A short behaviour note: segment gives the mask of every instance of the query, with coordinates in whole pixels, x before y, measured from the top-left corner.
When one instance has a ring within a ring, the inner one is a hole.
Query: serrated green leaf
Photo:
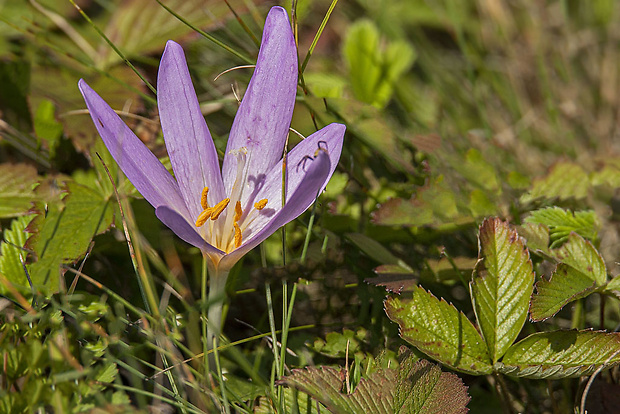
[[[601,286],[605,284],[607,280],[607,273],[605,264],[603,258],[590,241],[585,240],[580,236],[575,233],[571,233],[568,237],[568,241],[561,248],[552,250],[552,255],[560,262],[564,263],[580,271],[590,279],[596,282],[597,286]]]
[[[61,271],[61,264],[72,263],[85,253],[93,237],[107,230],[112,223],[114,214],[114,209],[109,196],[105,196],[90,188],[70,181],[66,187],[69,193],[60,203],[50,203],[46,214],[41,207],[41,213],[34,219],[30,227],[38,233],[28,241],[28,245],[35,253],[38,260],[29,267],[30,274],[33,284],[41,291],[48,294],[56,291]]]
[[[596,289],[596,283],[586,277],[585,278],[583,273],[561,262],[556,269],[550,280],[541,280],[536,283],[536,292],[532,299],[530,311],[532,321],[537,322],[547,319],[553,316],[567,304],[573,301],[587,296]]]
[[[470,321],[452,305],[438,299],[429,292],[420,287],[414,287],[411,300],[402,300],[396,297],[389,297],[385,302],[385,309],[388,316],[391,320],[399,324],[401,337],[421,351],[445,365],[462,372],[475,375],[489,374],[492,369],[489,355],[483,339]]]
[[[549,199],[558,199],[563,200],[572,198],[577,199],[581,199],[586,197],[589,185],[589,179],[587,174],[580,165],[571,163],[562,162],[555,165],[546,176],[540,178],[534,181],[530,191],[522,196],[520,200],[524,204],[540,198]]]
[[[480,248],[479,257],[470,286],[472,294],[472,302],[481,332],[485,340],[493,362],[497,362],[514,341],[525,323],[534,282],[534,274],[531,261],[523,240],[509,224],[497,218],[484,220],[479,231],[479,242]]]
[[[606,286],[605,289],[605,293],[610,293],[614,295],[619,298],[620,298],[620,275],[616,275]]]
[[[325,405],[331,413],[340,414],[364,414],[370,412],[380,414],[391,414],[394,395],[394,386],[396,375],[396,370],[376,371],[360,382],[352,394],[343,393],[346,374],[344,369],[338,369],[330,367],[306,367],[308,368],[292,370],[292,374],[279,381],[280,384],[295,388],[311,396]],[[393,385],[384,388],[387,383]]]
[[[549,248],[549,231],[548,227],[542,224],[525,223],[517,229],[519,233],[526,241],[526,244],[530,251],[541,252],[551,257],[551,252]]]
[[[572,331],[541,332],[533,334],[513,345],[506,353],[498,370],[503,373],[511,376],[541,379],[554,379],[589,375],[601,367],[608,368],[620,362],[620,333],[613,333],[590,331]]]
[[[602,257],[590,242],[585,240],[575,233],[571,233],[567,241],[562,247],[551,252],[554,257],[561,262],[557,267],[550,280],[541,280],[536,285],[536,294],[532,296],[531,313],[531,320],[540,321],[553,316],[563,307],[570,302],[587,296],[606,284],[607,278],[606,266]]]
[[[393,410],[394,414],[432,414],[436,413],[449,414],[463,414],[468,412],[466,406],[470,399],[467,393],[467,389],[460,378],[454,374],[441,371],[439,367],[425,360],[420,360],[409,358],[400,363]]]
[[[293,413],[297,412],[301,413],[324,414],[330,413],[330,411],[321,404],[317,404],[310,396],[295,389],[283,388],[284,398],[284,413]],[[253,414],[277,414],[281,412],[279,407],[274,406],[274,401],[270,398],[261,395],[258,399],[258,404],[254,409]]]
[[[115,363],[110,363],[98,371],[94,377],[95,380],[101,382],[105,383],[109,383],[113,382],[119,372]]]
[[[399,363],[397,367],[379,368],[361,380],[352,393],[346,393],[346,370],[327,367],[309,368],[293,370],[292,374],[282,379],[279,383],[301,390],[326,406],[331,413],[424,414],[438,413],[457,414],[468,412],[466,406],[470,399],[460,378],[454,374],[442,372],[439,367],[425,360],[421,360],[407,349],[399,354]]]
[[[20,257],[20,254],[24,262],[26,261],[26,251],[22,249],[28,238],[28,233],[25,231],[28,224],[32,219],[32,216],[23,216],[13,220],[10,229],[3,232],[4,241],[0,245],[0,273],[6,277],[20,293],[25,294],[30,293],[31,289],[26,276]],[[9,295],[9,290],[2,284],[0,284],[0,293],[4,295]]]
[[[575,232],[583,237],[593,241],[597,239],[597,235],[600,225],[595,212],[591,210],[585,211],[572,212],[558,207],[549,207],[534,211],[524,220],[525,223],[542,224],[548,227],[550,239],[552,243],[550,247],[554,248],[565,242],[570,232]]]
[[[34,196],[32,189],[38,179],[37,172],[35,168],[29,165],[23,164],[2,164],[0,167],[0,218],[8,218],[26,214],[31,207]]]

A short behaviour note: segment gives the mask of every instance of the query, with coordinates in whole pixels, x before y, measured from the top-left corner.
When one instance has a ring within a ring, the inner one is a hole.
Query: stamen
[[[217,220],[217,219],[227,206],[229,204],[230,200],[228,197],[220,202],[212,208],[211,219],[213,221]]]
[[[195,223],[197,227],[200,227],[205,224],[205,223],[209,218],[212,214],[213,209],[211,208],[206,208],[198,217]]]
[[[260,200],[254,204],[254,206],[257,210],[261,210],[265,207],[268,202],[268,200],[266,199],[262,199]]]
[[[209,189],[208,187],[204,187],[203,191],[202,189],[201,200],[201,205],[203,209],[203,210],[208,208],[209,207],[207,199],[207,196]]]
[[[240,220],[243,213],[240,200],[239,202],[238,200],[235,205],[235,210],[234,223],[236,223]]]
[[[242,243],[242,233],[240,228],[238,224],[235,221],[234,226],[234,240],[235,248],[239,248]]]

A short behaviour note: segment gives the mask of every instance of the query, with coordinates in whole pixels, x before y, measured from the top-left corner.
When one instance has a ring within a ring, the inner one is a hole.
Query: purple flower
[[[155,209],[157,217],[183,240],[201,249],[209,257],[214,270],[227,271],[245,254],[282,226],[297,217],[309,207],[331,177],[340,157],[345,129],[342,124],[331,124],[308,137],[289,152],[284,166],[282,155],[292,116],[296,94],[298,67],[296,47],[286,11],[274,6],[267,17],[257,64],[232,126],[221,170],[216,149],[198,103],[181,46],[169,40],[161,60],[157,82],[159,112],[165,140],[175,179],[101,97],[88,86],[84,80],[79,80],[79,86],[98,132],[117,163],[136,188]],[[285,195],[282,195],[283,172],[285,176]]]

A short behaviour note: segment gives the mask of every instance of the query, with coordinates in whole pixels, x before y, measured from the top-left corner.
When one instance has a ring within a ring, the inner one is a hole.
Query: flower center
[[[259,211],[263,209],[268,204],[268,199],[262,199],[253,204],[253,208],[249,208],[249,212],[243,210],[240,202],[246,180],[244,174],[247,150],[245,147],[232,152],[237,158],[237,172],[234,184],[229,198],[225,198],[213,206],[209,206],[208,199],[209,188],[205,187],[202,191],[200,201],[203,210],[198,216],[195,223],[196,227],[201,227],[209,222],[209,236],[206,240],[213,246],[227,253],[241,246],[244,232],[257,216]],[[225,211],[231,202],[234,204],[234,211]]]

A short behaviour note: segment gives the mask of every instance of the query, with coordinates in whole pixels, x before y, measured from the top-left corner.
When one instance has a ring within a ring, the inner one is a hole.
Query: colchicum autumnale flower
[[[101,97],[88,86],[84,80],[79,80],[79,86],[95,125],[106,146],[124,173],[155,210],[157,217],[183,240],[199,248],[209,259],[209,268],[217,274],[226,274],[239,259],[282,226],[297,217],[309,207],[331,177],[340,157],[345,129],[342,124],[331,124],[303,140],[287,154],[284,167],[282,155],[290,124],[296,95],[298,67],[296,46],[286,11],[278,6],[270,10],[266,21],[256,67],[232,125],[221,171],[215,146],[199,106],[181,46],[169,40],[160,62],[157,83],[159,113],[166,146],[174,174],[175,179]],[[285,178],[283,202],[283,167]]]

